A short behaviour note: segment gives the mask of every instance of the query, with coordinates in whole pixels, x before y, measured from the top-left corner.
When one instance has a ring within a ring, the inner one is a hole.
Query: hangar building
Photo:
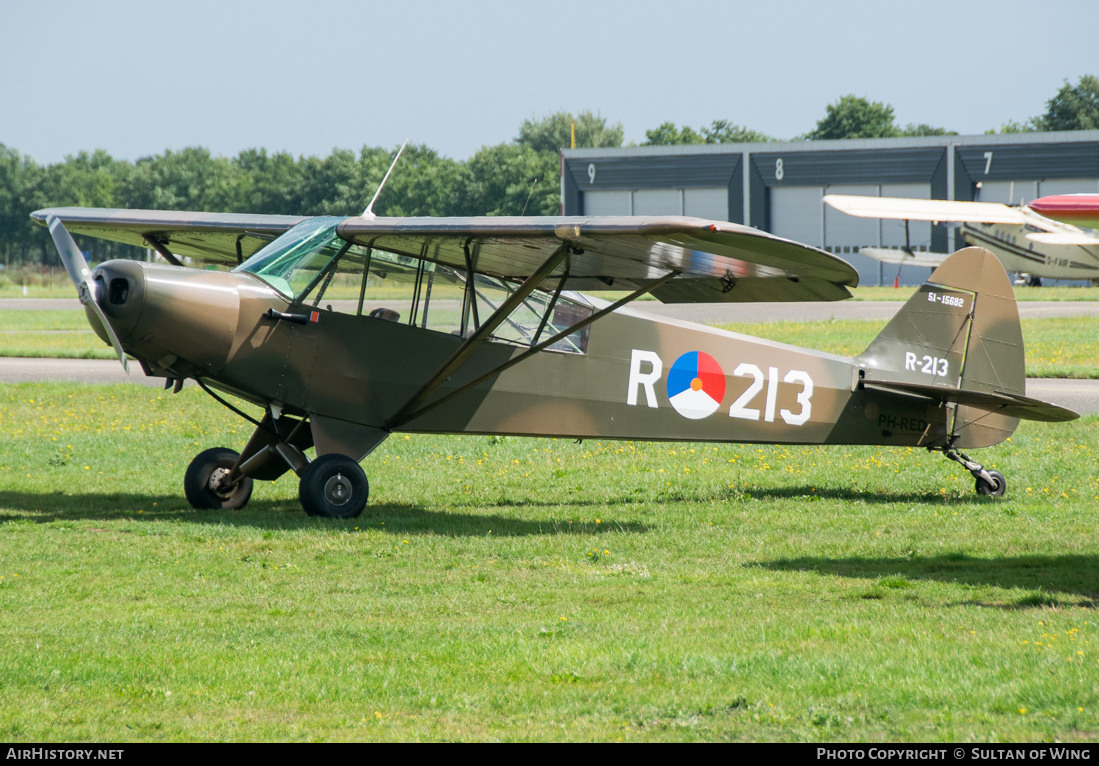
[[[897,267],[883,265],[858,252],[861,247],[901,247],[905,244],[904,222],[853,218],[822,204],[824,194],[838,194],[995,202],[1018,204],[1046,195],[1084,192],[1099,193],[1099,131],[1060,132],[767,143],[631,147],[615,149],[567,149],[562,151],[562,212],[566,215],[684,215],[742,223],[839,254],[859,270],[861,285],[892,284]],[[964,244],[947,225],[912,221],[909,238],[914,249],[949,253]],[[908,266],[902,270],[901,281],[907,285],[923,282],[930,270]]]

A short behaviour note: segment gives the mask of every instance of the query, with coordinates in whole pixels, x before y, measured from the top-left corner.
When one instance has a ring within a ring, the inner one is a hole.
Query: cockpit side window
[[[336,226],[344,219],[336,217],[319,217],[302,222],[271,242],[233,271],[252,273],[292,299],[301,300],[328,264],[346,248],[347,243],[336,234]]]
[[[305,220],[263,248],[233,271],[252,273],[291,299],[314,307],[382,321],[394,321],[429,330],[468,337],[515,293],[517,283],[474,273],[471,285],[465,270],[345,241],[335,232],[343,218],[324,217]],[[576,299],[535,289],[493,331],[489,341],[532,347],[555,336],[592,314],[593,309]],[[589,329],[584,328],[556,341],[549,350],[585,353]]]
[[[461,284],[451,269],[425,260],[351,243],[335,264],[326,271],[308,298],[315,307],[353,315],[398,322],[440,332],[455,333],[459,327],[462,293]]]

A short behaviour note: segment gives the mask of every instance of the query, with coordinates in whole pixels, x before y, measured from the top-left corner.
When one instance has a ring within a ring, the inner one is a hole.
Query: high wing
[[[1015,224],[1020,225],[1035,224],[1035,216],[1029,216],[1020,209],[997,203],[988,203],[957,201],[839,195],[824,195],[823,202],[851,216],[861,217],[939,222],[961,222]]]
[[[549,287],[564,279],[566,289],[586,291],[639,289],[655,282],[671,271],[679,275],[651,293],[665,303],[836,300],[850,297],[846,288],[858,285],[857,270],[830,253],[737,224],[684,217],[595,217],[353,218],[346,219],[338,229],[342,237],[357,243],[466,269],[466,250],[474,271],[511,279],[529,276],[563,245],[570,251],[565,263],[547,281]]]
[[[146,248],[165,248],[176,257],[190,257],[213,263],[236,264],[249,257],[267,243],[307,218],[302,216],[244,214],[64,207],[36,211],[30,215],[39,224],[46,225],[46,217],[52,214],[58,218],[69,232]]]
[[[367,246],[507,279],[523,279],[536,273],[555,253],[568,252],[563,261],[544,282],[547,287],[587,291],[652,289],[652,295],[664,302],[728,302],[832,300],[846,299],[858,281],[858,272],[838,256],[742,225],[684,217],[531,217],[365,218],[355,216],[345,219],[337,228],[342,238]],[[47,214],[57,216],[71,232],[143,246],[152,238],[175,254],[236,264],[239,254],[246,258],[269,239],[287,230],[306,217],[69,208],[36,211],[31,217],[44,225]],[[671,273],[675,278],[656,285]]]

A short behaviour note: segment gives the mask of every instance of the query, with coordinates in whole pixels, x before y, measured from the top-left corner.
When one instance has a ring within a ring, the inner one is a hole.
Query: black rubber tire
[[[184,489],[186,497],[191,506],[197,509],[239,509],[245,506],[250,498],[253,488],[253,479],[245,477],[228,493],[216,491],[211,487],[211,480],[216,471],[229,471],[240,456],[238,452],[227,448],[212,448],[199,453],[189,464],[184,477]]]
[[[357,517],[364,511],[369,494],[369,485],[366,475],[357,462],[348,457],[337,454],[328,454],[319,457],[308,464],[301,474],[299,485],[299,500],[307,515],[344,519]]]
[[[995,497],[1002,497],[1006,492],[1006,480],[1003,474],[994,470],[988,470],[987,472],[992,478],[996,482],[995,486],[991,485],[981,477],[976,477],[976,492],[980,495]]]

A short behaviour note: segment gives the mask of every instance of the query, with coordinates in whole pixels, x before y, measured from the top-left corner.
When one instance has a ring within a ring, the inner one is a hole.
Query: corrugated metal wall
[[[749,144],[711,146],[643,147],[601,150],[566,150],[563,154],[562,202],[565,215],[632,215],[681,214],[740,222],[838,253],[859,269],[863,284],[892,283],[894,270],[857,253],[859,246],[898,247],[904,243],[904,222],[855,219],[823,206],[820,198],[827,193],[1006,202],[1016,204],[1042,195],[1099,190],[1099,130],[1070,133],[1025,134]],[[917,248],[946,253],[954,249],[953,232],[944,224],[911,223],[911,244]],[[926,276],[928,270],[905,267],[902,282],[916,284]]]
[[[643,157],[602,156],[588,160],[564,159],[563,204],[566,215],[651,214],[693,215],[743,223],[742,154],[711,153],[710,154]],[[712,215],[721,208],[721,215]],[[660,199],[668,204],[661,207]]]

